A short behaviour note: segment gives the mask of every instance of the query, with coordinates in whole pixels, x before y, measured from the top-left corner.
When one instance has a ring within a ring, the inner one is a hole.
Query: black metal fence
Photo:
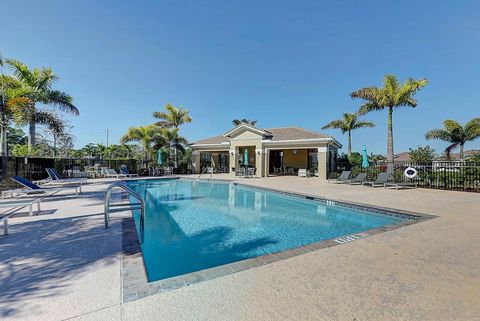
[[[464,191],[476,192],[480,192],[480,162],[444,161],[435,161],[426,163],[400,162],[395,162],[393,168],[391,179],[396,181],[405,182],[415,182],[419,187],[437,189]],[[334,175],[338,175],[342,170],[351,170],[354,176],[361,172],[366,172],[369,179],[375,179],[379,172],[387,172],[388,166],[385,162],[379,163],[371,163],[368,168],[363,168],[359,165],[353,165],[347,162],[337,162]],[[416,173],[415,177],[410,178],[405,175],[405,170],[410,167],[414,168]]]
[[[118,171],[120,165],[126,165],[131,173],[140,173],[142,162],[135,159],[79,159],[41,158],[7,157],[6,173],[1,173],[2,178],[0,185],[0,190],[16,187],[16,185],[10,178],[14,176],[22,176],[32,181],[44,179],[49,176],[44,168],[54,168],[65,177],[93,177],[100,176],[102,167],[112,168]],[[0,156],[0,171],[3,167],[3,160]]]

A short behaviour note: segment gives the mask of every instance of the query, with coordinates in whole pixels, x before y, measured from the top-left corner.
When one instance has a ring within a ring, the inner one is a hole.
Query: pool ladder
[[[140,227],[143,232],[144,226],[144,221],[145,205],[143,199],[134,191],[129,187],[123,183],[119,182],[109,185],[105,191],[104,204],[104,210],[105,228],[108,228],[109,221],[109,217],[110,213],[126,211],[140,210]],[[111,198],[111,193],[113,189],[120,189],[132,196],[138,201],[133,203],[129,201],[128,202],[112,203],[110,202]]]
[[[201,175],[207,172],[208,171],[210,171],[210,179],[213,179],[213,167],[206,167],[199,175],[195,180],[195,182],[198,182],[200,179]]]

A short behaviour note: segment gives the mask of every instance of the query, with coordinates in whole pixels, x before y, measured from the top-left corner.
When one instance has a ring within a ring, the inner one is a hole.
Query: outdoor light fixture
[[[297,154],[297,150],[295,148],[293,151],[293,154]]]

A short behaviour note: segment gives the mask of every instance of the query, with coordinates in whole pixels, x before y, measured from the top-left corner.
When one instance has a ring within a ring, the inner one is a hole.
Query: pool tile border
[[[194,284],[247,270],[315,251],[326,248],[341,245],[347,243],[335,241],[339,238],[325,240],[288,250],[256,257],[182,275],[156,281],[149,282],[142,255],[139,238],[134,220],[130,218],[122,218],[122,243],[121,266],[122,302],[128,302],[155,294],[169,291]],[[252,186],[235,182],[228,182],[243,187],[262,190],[304,199],[318,201],[330,205],[347,207],[362,210],[373,211],[380,214],[395,216],[406,220],[400,222],[373,229],[362,231],[365,238],[434,218],[434,215],[425,214],[355,203],[333,200],[311,195],[294,193],[268,188]],[[350,236],[345,234],[342,238]]]

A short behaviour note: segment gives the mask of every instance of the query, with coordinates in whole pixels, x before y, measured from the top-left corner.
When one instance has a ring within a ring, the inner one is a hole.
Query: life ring
[[[405,177],[412,179],[416,177],[418,173],[416,169],[412,167],[409,167],[405,169],[404,173]]]

